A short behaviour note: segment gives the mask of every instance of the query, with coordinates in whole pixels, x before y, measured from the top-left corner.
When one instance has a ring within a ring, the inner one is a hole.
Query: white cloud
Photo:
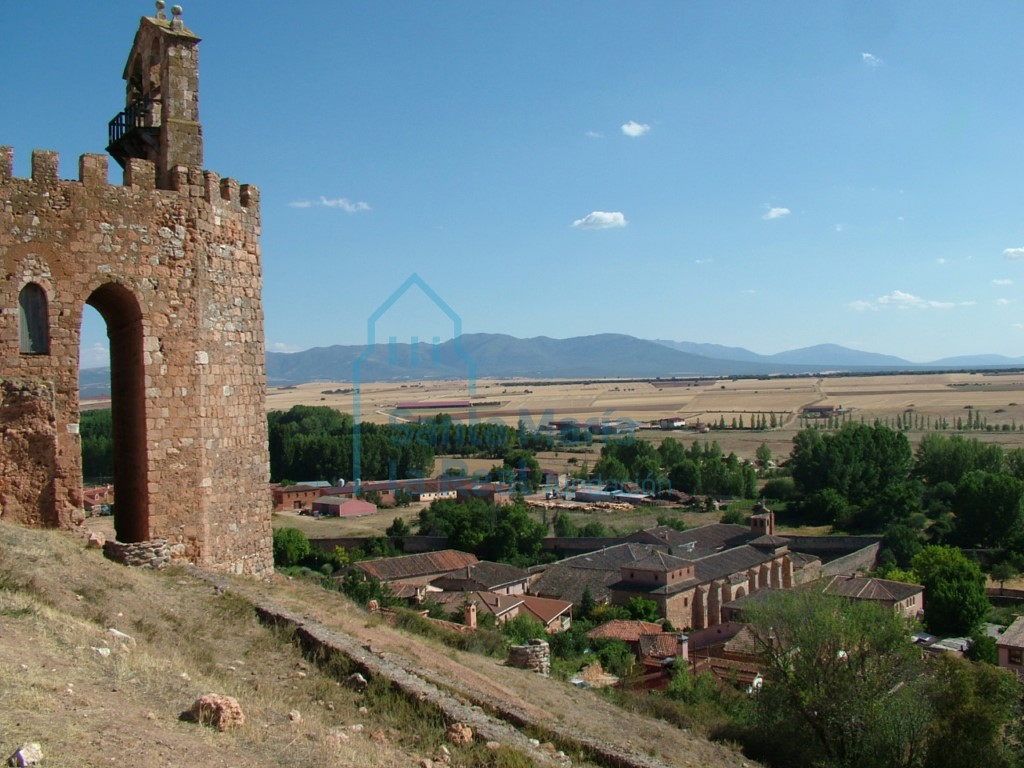
[[[882,59],[868,52],[862,52],[862,62],[869,67],[878,67],[883,65],[884,63]]]
[[[1003,278],[1001,279],[994,279],[991,281],[993,285],[1001,286],[1005,286],[1014,284],[1014,280],[1007,278]]]
[[[791,212],[790,208],[782,207],[769,207],[766,213],[762,217],[763,220],[773,220],[782,218],[788,216]]]
[[[1011,261],[1024,261],[1024,247],[1014,247],[1012,248],[1007,248],[1003,251],[1004,259]]]
[[[628,223],[622,212],[613,212],[593,211],[582,218],[574,221],[572,226],[576,228],[587,229],[601,229],[625,227]]]
[[[591,130],[587,130],[585,134],[586,137],[596,139],[603,138],[603,134],[599,132]]]
[[[1012,300],[1004,298],[996,299],[996,304],[1000,306],[1005,306],[1011,304]]]
[[[629,121],[621,126],[622,133],[632,138],[636,138],[642,136],[650,131],[651,126],[647,124],[638,123],[634,121]]]
[[[366,203],[361,201],[355,202],[351,201],[346,198],[328,199],[321,196],[319,204],[325,207],[334,208],[338,208],[348,213],[354,213],[368,211],[372,208]]]
[[[859,311],[877,310],[879,308],[871,302],[862,300],[857,300],[849,304],[850,308]]]
[[[695,263],[699,265],[711,263],[715,260],[712,258],[704,258],[702,259],[697,259],[696,258]]]
[[[271,342],[268,347],[270,351],[282,353],[292,353],[300,351],[301,347],[280,342]]]
[[[956,306],[972,306],[975,302],[971,301],[958,303],[938,301],[925,299],[903,291],[896,290],[889,294],[878,298],[873,301],[858,300],[850,303],[851,308],[858,311],[894,308],[902,310],[913,309],[950,309]]]
[[[936,259],[936,263],[940,265],[943,265],[947,263],[947,258],[946,260],[944,257],[940,257]]]
[[[92,346],[80,350],[80,357],[79,366],[82,368],[106,367],[110,365],[110,361],[109,348],[104,344],[96,341]]]
[[[355,202],[345,198],[338,198],[330,199],[322,196],[316,201],[304,200],[289,202],[289,207],[304,209],[314,207],[318,207],[335,208],[351,214],[363,212],[371,210],[370,204],[360,201]]]

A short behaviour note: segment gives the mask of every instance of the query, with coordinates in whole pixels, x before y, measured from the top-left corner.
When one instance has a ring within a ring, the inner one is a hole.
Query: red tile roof
[[[523,603],[522,608],[543,623],[546,627],[564,614],[570,611],[573,603],[567,601],[526,595],[521,595]]]
[[[355,567],[372,577],[383,582],[413,578],[423,576],[444,574],[477,562],[476,556],[469,553],[450,549],[439,551],[356,562]]]
[[[618,639],[628,642],[636,643],[642,635],[659,634],[663,631],[660,624],[634,620],[612,620],[602,624],[588,632],[588,639],[603,639],[607,638]]]

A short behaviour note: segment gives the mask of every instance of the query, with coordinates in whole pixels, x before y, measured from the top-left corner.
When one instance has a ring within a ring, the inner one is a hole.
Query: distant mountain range
[[[825,344],[768,355],[758,354],[744,348],[702,343],[642,339],[622,334],[604,334],[562,339],[543,337],[521,339],[503,334],[467,334],[440,344],[379,344],[371,350],[362,345],[320,347],[294,353],[267,352],[267,376],[270,387],[317,381],[390,381],[457,378],[649,378],[657,377],[793,375],[843,371],[854,373],[1024,367],[1024,356],[1014,358],[998,355],[952,357],[921,364],[896,357]],[[109,387],[108,369],[83,369],[80,377],[82,396],[101,396]]]

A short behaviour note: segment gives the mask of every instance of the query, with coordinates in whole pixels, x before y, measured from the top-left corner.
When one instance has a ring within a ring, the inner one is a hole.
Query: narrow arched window
[[[20,319],[20,352],[27,354],[49,354],[50,348],[48,310],[48,304],[46,294],[42,287],[35,283],[28,283],[21,291],[19,297]]]

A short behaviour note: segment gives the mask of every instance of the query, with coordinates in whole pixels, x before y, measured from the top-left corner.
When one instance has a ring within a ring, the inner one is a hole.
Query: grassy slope
[[[409,705],[375,684],[367,694],[357,695],[303,659],[287,634],[258,624],[249,601],[222,593],[178,568],[157,572],[116,566],[85,546],[82,538],[58,532],[25,530],[0,523],[0,688],[5,694],[0,714],[0,759],[28,740],[41,742],[48,764],[84,766],[118,764],[126,766],[176,765],[245,766],[410,766],[437,754],[446,725],[439,716]],[[737,766],[749,763],[737,755],[664,724],[624,713],[591,693],[507,667],[492,659],[463,654],[383,626],[337,595],[284,579],[267,584],[240,582],[239,588],[250,596],[263,595],[406,660],[410,666],[472,697],[479,691],[527,708],[532,714],[662,758],[673,765]],[[222,734],[179,717],[197,697],[210,691],[238,697],[247,719],[243,728]],[[492,753],[482,746],[453,752],[452,766],[524,767],[528,760],[507,750]],[[134,637],[135,646],[122,650],[107,629],[113,627]],[[106,658],[93,649],[111,647]],[[298,722],[289,717],[293,709],[302,715]]]

